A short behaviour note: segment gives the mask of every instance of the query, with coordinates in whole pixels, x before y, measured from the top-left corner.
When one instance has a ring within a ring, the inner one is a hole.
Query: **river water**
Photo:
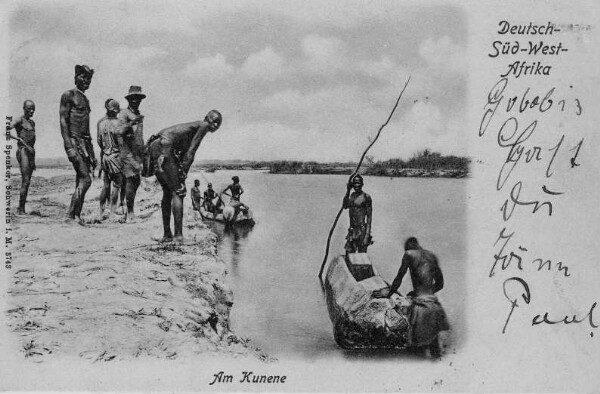
[[[187,180],[200,179],[202,191],[209,180],[218,191],[231,182],[231,176],[239,175],[245,192],[241,199],[252,208],[256,222],[255,228],[248,230],[236,230],[226,233],[221,224],[211,224],[212,229],[219,235],[219,256],[228,264],[229,283],[234,293],[234,305],[230,316],[233,328],[238,335],[251,338],[253,344],[276,358],[337,358],[359,357],[356,353],[344,351],[336,345],[318,275],[324,254],[327,236],[345,192],[346,176],[330,175],[278,175],[255,171],[218,171],[214,173],[192,173]],[[466,179],[365,177],[364,190],[373,198],[373,217],[372,232],[375,242],[368,250],[370,258],[382,277],[391,283],[400,265],[404,240],[410,236],[416,236],[423,247],[434,251],[438,256],[445,279],[445,287],[438,295],[453,328],[444,340],[448,352],[460,345],[465,333],[465,275],[467,250],[466,223]],[[348,224],[347,210],[341,217],[331,242],[330,258],[342,253]],[[400,290],[403,295],[412,289],[408,274]]]

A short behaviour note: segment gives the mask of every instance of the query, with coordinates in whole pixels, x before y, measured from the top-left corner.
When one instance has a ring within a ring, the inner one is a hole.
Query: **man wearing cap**
[[[235,211],[232,221],[234,223],[240,211],[248,209],[248,207],[240,201],[241,195],[245,192],[240,184],[239,176],[234,176],[230,179],[232,179],[233,183],[227,186],[220,194],[228,194],[226,193],[229,189],[230,193],[230,200],[229,205],[233,207]]]
[[[23,115],[15,119],[7,126],[6,130],[15,129],[16,135],[10,133],[10,137],[18,141],[16,156],[19,164],[21,175],[21,183],[19,204],[17,214],[21,215],[25,214],[25,205],[32,174],[35,169],[35,152],[34,147],[36,138],[35,131],[35,123],[32,117],[35,111],[35,104],[30,100],[26,100],[23,104]]]
[[[343,208],[349,210],[350,225],[346,239],[347,241],[345,245],[346,255],[349,253],[366,253],[368,248],[372,243],[371,232],[372,210],[372,201],[370,196],[362,190],[363,184],[363,179],[361,175],[357,174],[348,181],[347,186],[347,192],[343,200]],[[354,192],[350,193],[352,188],[354,188]]]
[[[84,92],[88,89],[91,82],[94,70],[85,65],[75,65],[75,82],[76,88],[65,92],[61,96],[59,113],[60,119],[60,127],[66,153],[76,172],[76,185],[68,212],[68,219],[76,219],[81,224],[81,213],[86,193],[92,183],[91,174],[97,163],[91,139],[89,123],[90,104]]]
[[[119,129],[118,133],[123,137],[123,145],[121,148],[121,159],[123,166],[123,171],[124,180],[123,185],[126,198],[127,211],[125,220],[130,223],[134,218],[134,207],[135,197],[141,180],[140,175],[142,167],[144,146],[143,129],[143,122],[144,116],[140,114],[139,109],[141,102],[147,96],[142,91],[141,86],[130,86],[128,94],[125,97],[129,103],[128,108],[121,111],[118,116],[119,124]]]
[[[97,141],[100,148],[100,157],[101,169],[103,172],[103,187],[100,196],[100,217],[103,216],[106,202],[110,199],[110,212],[108,217],[116,213],[117,204],[122,182],[122,165],[120,157],[120,147],[123,143],[122,136],[118,134],[119,122],[117,115],[120,110],[119,103],[113,99],[109,99],[105,101],[106,115],[97,123]],[[111,182],[113,187],[111,192]]]
[[[144,164],[143,176],[147,177],[155,174],[163,190],[163,194],[161,204],[164,235],[158,242],[168,242],[173,241],[183,243],[182,225],[183,217],[183,199],[186,193],[185,179],[193,162],[195,154],[203,139],[207,133],[216,131],[222,123],[222,115],[217,111],[211,109],[202,121],[197,121],[175,125],[162,130],[150,138],[146,146]],[[173,215],[175,232],[174,237],[170,227],[171,209]]]

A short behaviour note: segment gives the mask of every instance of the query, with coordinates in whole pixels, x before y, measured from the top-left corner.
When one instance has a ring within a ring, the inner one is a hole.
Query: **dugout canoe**
[[[375,290],[386,288],[388,284],[377,274],[366,253],[350,254],[347,262],[345,256],[337,256],[329,266],[325,279],[325,289],[327,305],[330,318],[333,324],[333,331],[336,344],[345,349],[403,349],[407,347],[410,334],[409,314],[410,300],[395,293],[391,298],[373,298],[371,293]]]
[[[239,225],[253,226],[255,223],[252,213],[249,208],[248,210],[240,212],[237,217],[234,224]],[[224,217],[223,213],[215,214],[204,209],[204,206],[201,206],[199,211],[202,218],[208,220],[221,222],[225,223],[227,221]],[[230,206],[225,208],[231,208]]]

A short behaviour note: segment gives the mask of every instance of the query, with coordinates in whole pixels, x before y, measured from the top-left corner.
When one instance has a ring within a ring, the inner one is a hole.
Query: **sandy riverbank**
[[[43,171],[43,177],[33,177],[26,216],[15,216],[20,176],[13,176],[12,211],[12,269],[9,273],[5,319],[22,356],[32,361],[47,361],[65,356],[78,356],[91,362],[134,359],[140,357],[173,359],[208,354],[265,360],[269,358],[231,330],[228,317],[234,298],[227,285],[225,264],[217,257],[215,236],[201,222],[194,219],[187,204],[183,230],[188,242],[181,246],[172,245],[160,246],[150,238],[161,235],[160,189],[153,180],[143,181],[137,201],[138,222],[124,225],[113,219],[98,222],[98,198],[101,182],[96,179],[87,195],[83,215],[88,223],[83,226],[66,222],[64,218],[74,186],[74,174],[53,176],[52,172]]]

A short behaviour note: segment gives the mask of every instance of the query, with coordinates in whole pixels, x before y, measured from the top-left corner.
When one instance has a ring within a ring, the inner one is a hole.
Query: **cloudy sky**
[[[395,117],[371,152],[377,159],[408,158],[418,149],[428,148],[448,154],[467,155],[464,123],[467,98],[465,59],[468,22],[461,8],[428,2],[426,6],[411,2],[389,1],[245,1],[111,2],[50,1],[16,3],[9,15],[10,76],[9,89],[11,114],[20,115],[23,99],[35,100],[39,158],[64,156],[59,128],[58,110],[61,93],[73,87],[74,64],[86,64],[96,70],[88,95],[92,106],[91,121],[94,139],[96,123],[104,114],[103,101],[111,96],[127,106],[124,97],[130,84],[141,85],[148,97],[142,104],[145,137],[173,124],[201,119],[209,109],[219,109],[225,118],[221,130],[205,139],[195,159],[233,159],[357,160],[369,141],[386,118],[409,74],[411,81]]]

